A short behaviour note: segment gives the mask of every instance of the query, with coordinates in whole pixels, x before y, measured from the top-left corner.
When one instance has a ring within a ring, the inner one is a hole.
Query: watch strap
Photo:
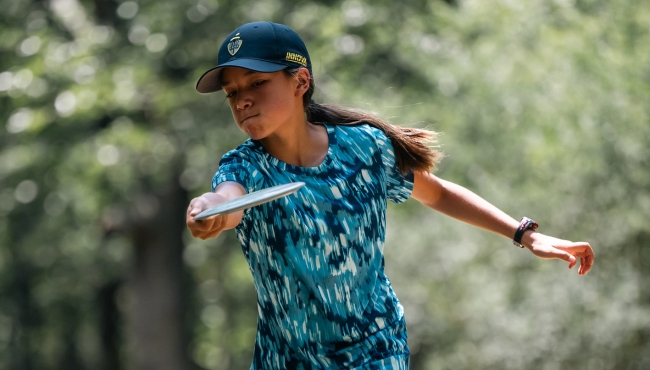
[[[530,229],[534,231],[539,227],[538,223],[531,219],[527,217],[522,217],[518,228],[514,236],[513,241],[514,245],[520,248],[524,248],[525,247],[521,244],[521,240],[525,231]]]

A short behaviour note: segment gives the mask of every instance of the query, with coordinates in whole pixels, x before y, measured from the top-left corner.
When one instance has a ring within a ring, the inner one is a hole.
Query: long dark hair
[[[341,108],[333,105],[315,103],[312,99],[315,89],[314,78],[310,75],[310,85],[308,90],[303,96],[303,104],[308,121],[317,124],[354,125],[366,123],[383,131],[392,142],[395,152],[397,166],[402,173],[408,173],[412,171],[428,171],[435,168],[435,163],[439,162],[442,157],[442,153],[430,146],[436,142],[437,132],[421,129],[396,126],[378,117],[374,114],[363,110]],[[287,74],[294,76],[300,68],[284,69]]]

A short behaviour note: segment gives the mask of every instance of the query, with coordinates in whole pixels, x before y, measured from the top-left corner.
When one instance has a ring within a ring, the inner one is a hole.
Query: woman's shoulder
[[[233,161],[241,161],[254,162],[259,155],[258,145],[252,140],[248,138],[245,142],[239,145],[235,148],[227,152],[223,155],[221,159],[220,164]]]

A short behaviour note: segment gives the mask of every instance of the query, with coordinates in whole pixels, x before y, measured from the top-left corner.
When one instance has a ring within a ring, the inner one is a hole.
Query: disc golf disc
[[[250,193],[230,200],[207,209],[195,216],[194,215],[194,220],[204,220],[216,216],[230,213],[249,208],[292,194],[305,185],[305,182],[295,182],[293,183],[280,185],[271,187]]]

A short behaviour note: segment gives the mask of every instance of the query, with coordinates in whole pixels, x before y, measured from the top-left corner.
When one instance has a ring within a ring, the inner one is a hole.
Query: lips
[[[250,118],[256,117],[257,115],[258,114],[252,115],[246,117],[239,122],[243,124],[246,120],[248,120]]]

